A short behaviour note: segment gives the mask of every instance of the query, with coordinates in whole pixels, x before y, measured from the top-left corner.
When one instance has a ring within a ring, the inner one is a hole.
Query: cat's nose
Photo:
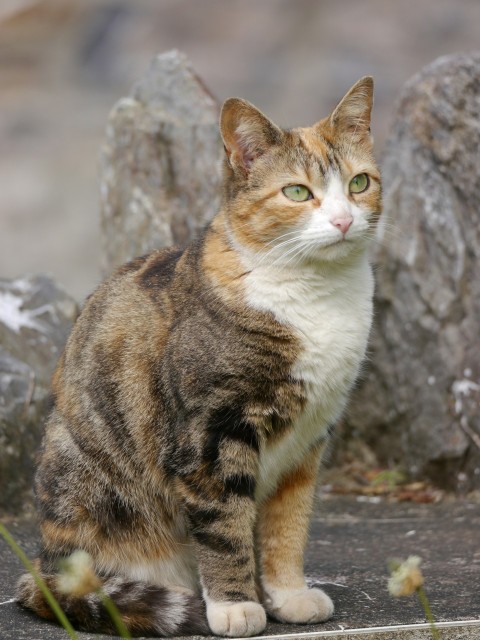
[[[341,231],[345,235],[349,229],[353,222],[353,216],[344,216],[340,217],[330,218],[330,223]]]

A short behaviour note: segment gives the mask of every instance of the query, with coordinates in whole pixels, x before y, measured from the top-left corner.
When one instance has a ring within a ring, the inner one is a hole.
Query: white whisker
[[[297,258],[301,255],[303,255],[303,247],[297,247],[295,252],[291,256],[284,264],[284,266],[287,266],[294,262],[296,258]]]
[[[279,236],[265,244],[267,246],[276,242],[277,242],[283,238],[289,236],[300,233],[300,231],[298,230],[295,230],[288,232]]]
[[[287,257],[293,255],[291,254],[295,255],[303,250],[302,249],[304,243],[305,242],[300,239],[300,244],[296,244],[293,248],[291,248],[286,252],[282,253],[279,257],[275,259],[272,265],[276,265],[280,262],[283,264],[288,264],[290,260],[286,260]]]
[[[282,250],[285,246],[290,245],[299,241],[300,237],[298,235],[297,237],[291,238],[275,246],[271,249],[265,254],[261,257],[258,263],[259,264],[263,263],[270,255],[276,251]]]

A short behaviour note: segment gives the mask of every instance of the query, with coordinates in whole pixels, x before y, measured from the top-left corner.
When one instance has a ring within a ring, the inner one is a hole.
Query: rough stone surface
[[[133,89],[132,96],[119,101],[109,117],[105,144],[102,153],[101,180],[101,224],[104,249],[104,270],[108,271],[127,260],[156,248],[189,241],[217,211],[219,202],[220,162],[221,147],[218,126],[218,106],[195,73],[184,55],[175,50],[155,57],[147,74]]]
[[[51,376],[77,313],[76,303],[47,276],[29,276],[15,280],[0,280],[0,508],[13,512],[18,511],[29,504],[31,497],[31,486],[34,456],[40,441],[43,425],[43,420],[48,409],[48,399]]]
[[[440,58],[413,78],[403,89],[383,162],[383,177],[385,188],[383,236],[377,254],[376,320],[371,347],[371,363],[350,407],[349,430],[367,440],[382,460],[401,464],[415,474],[429,474],[442,484],[480,486],[480,167],[480,52]]]

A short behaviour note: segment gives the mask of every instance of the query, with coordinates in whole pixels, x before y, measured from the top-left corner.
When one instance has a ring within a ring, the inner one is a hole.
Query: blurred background
[[[472,0],[270,0],[0,0],[0,277],[13,277],[29,272],[51,273],[79,302],[100,280],[98,157],[108,113],[115,102],[144,74],[153,55],[175,47],[184,51],[219,102],[234,94],[249,99],[282,126],[308,125],[323,117],[361,75],[372,74],[377,84],[373,130],[380,158],[398,93],[409,77],[440,55],[480,48],[480,1]]]

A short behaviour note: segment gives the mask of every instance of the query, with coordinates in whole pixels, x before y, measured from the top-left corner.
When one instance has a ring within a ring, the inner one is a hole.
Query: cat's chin
[[[357,239],[339,239],[324,245],[320,245],[311,256],[314,261],[321,262],[340,262],[345,259],[363,252],[365,248],[365,244]]]

